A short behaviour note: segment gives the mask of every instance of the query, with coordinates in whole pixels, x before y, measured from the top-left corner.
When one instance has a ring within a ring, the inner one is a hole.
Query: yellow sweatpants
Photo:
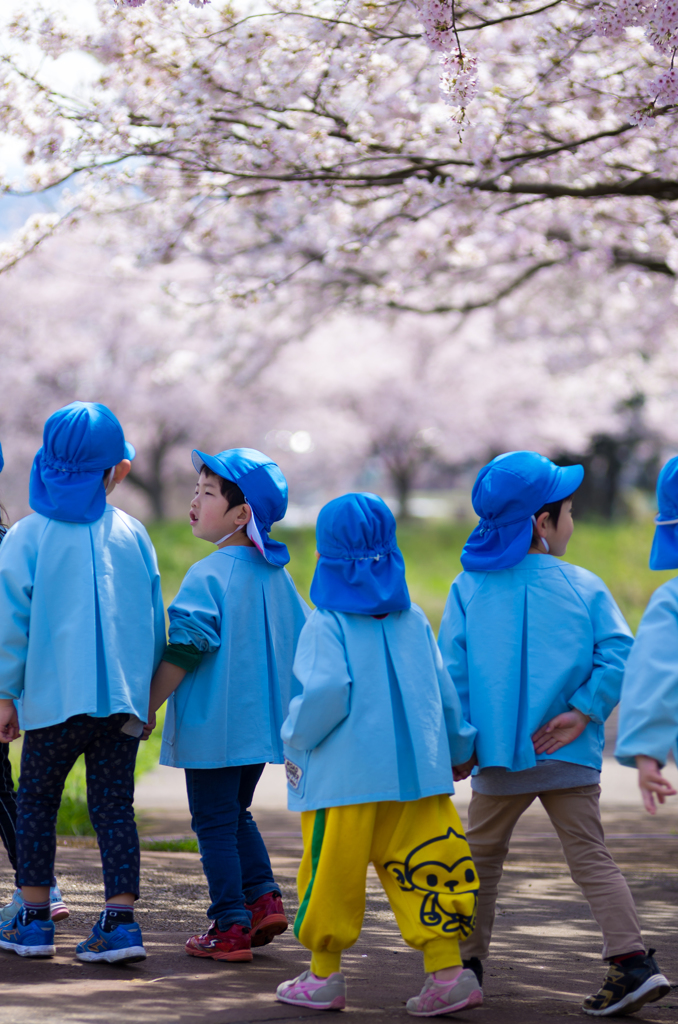
[[[311,970],[321,978],[341,969],[341,951],[355,944],[361,930],[365,909],[367,868],[373,862],[406,944],[423,951],[425,971],[430,972],[461,964],[459,941],[470,936],[474,926],[478,889],[478,879],[460,819],[448,795],[437,795],[410,802],[378,802],[302,812],[301,817],[304,850],[297,878],[300,904],[294,927],[295,935],[312,953]]]

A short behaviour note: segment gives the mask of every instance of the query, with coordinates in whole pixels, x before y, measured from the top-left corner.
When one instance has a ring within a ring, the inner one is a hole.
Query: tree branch
[[[534,276],[542,270],[560,263],[561,259],[554,259],[541,261],[533,265],[500,289],[493,295],[487,298],[473,302],[469,302],[458,305],[448,304],[443,304],[426,309],[391,301],[387,303],[387,307],[405,312],[412,312],[424,315],[454,312],[464,315],[479,309],[494,305],[519,288]]]

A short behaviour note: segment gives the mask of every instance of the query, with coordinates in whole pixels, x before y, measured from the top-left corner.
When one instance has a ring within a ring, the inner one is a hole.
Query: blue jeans
[[[208,918],[216,921],[219,928],[225,931],[235,923],[250,928],[252,914],[244,907],[266,893],[280,891],[273,878],[269,856],[257,826],[249,810],[256,786],[264,768],[263,764],[212,769],[185,769],[189,807],[192,815],[191,827],[197,836],[201,859],[212,903],[207,912]]]

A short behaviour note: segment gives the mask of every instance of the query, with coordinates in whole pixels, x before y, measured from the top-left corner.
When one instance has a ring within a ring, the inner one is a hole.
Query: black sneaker
[[[627,1015],[635,1012],[648,1002],[655,1002],[670,992],[670,984],[661,972],[653,956],[654,950],[650,949],[646,956],[629,961],[629,967],[622,964],[611,964],[602,987],[598,993],[587,997],[582,1005],[582,1010],[589,1015],[600,1016]]]
[[[471,970],[476,976],[479,985],[482,989],[483,977],[483,965],[481,960],[477,957],[472,957],[468,960],[463,960],[463,968]]]

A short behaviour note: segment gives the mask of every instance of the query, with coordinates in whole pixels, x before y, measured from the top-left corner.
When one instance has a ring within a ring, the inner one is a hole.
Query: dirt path
[[[150,957],[144,963],[124,968],[82,964],[73,957],[74,944],[85,935],[100,906],[100,873],[97,850],[72,845],[59,847],[57,871],[73,917],[57,933],[58,956],[49,961],[27,961],[8,953],[0,953],[0,1024],[95,1024],[173,1022],[180,1024],[240,1024],[324,1016],[278,1004],[272,996],[278,983],[306,968],[309,958],[290,933],[260,951],[252,964],[223,964],[186,957],[182,947],[186,937],[205,928],[206,890],[197,854],[143,852],[143,898],[137,909]],[[558,845],[540,808],[522,819],[506,868],[495,935],[494,956],[487,972],[484,1008],[453,1018],[485,1024],[549,1024],[555,1019],[578,1016],[580,998],[597,988],[604,971],[599,957],[600,941],[586,905],[568,878]],[[676,906],[678,887],[678,837],[669,831],[678,824],[675,810],[654,820],[623,807],[618,813],[606,812],[609,842],[635,893],[649,944],[657,947],[661,965],[671,980],[678,978],[678,944]],[[421,957],[403,945],[376,876],[370,875],[364,934],[344,959],[349,981],[350,1019],[357,1024],[407,1020],[403,1004],[423,983]],[[301,847],[297,817],[284,811],[259,811],[257,816],[271,851],[288,910],[296,910],[295,874]],[[639,1014],[644,1021],[678,1022],[678,992]],[[168,814],[146,817],[146,831],[176,834],[187,831],[185,817]],[[11,890],[11,878],[3,860],[0,870],[3,892]]]

